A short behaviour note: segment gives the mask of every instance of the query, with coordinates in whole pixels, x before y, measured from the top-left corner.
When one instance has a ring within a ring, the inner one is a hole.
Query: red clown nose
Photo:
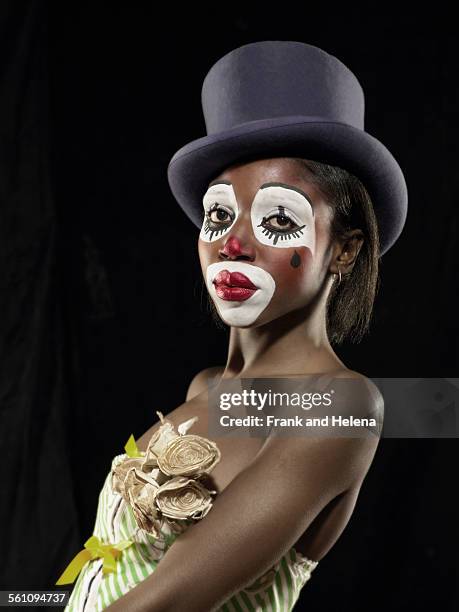
[[[232,236],[226,241],[224,248],[220,252],[224,254],[233,257],[241,255],[242,251],[240,243],[237,237]]]

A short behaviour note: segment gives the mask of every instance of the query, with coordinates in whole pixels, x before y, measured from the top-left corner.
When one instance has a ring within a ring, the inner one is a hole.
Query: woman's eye
[[[298,226],[290,218],[286,216],[281,214],[277,214],[265,219],[264,227],[268,227],[272,229],[283,231],[284,230],[288,231]]]
[[[232,222],[235,216],[229,211],[215,204],[212,208],[210,208],[207,214],[208,221],[216,225],[221,224],[227,224]]]
[[[225,222],[229,220],[230,220],[230,216],[228,212],[224,210],[219,208],[219,209],[212,210],[209,214],[210,220],[216,223],[221,222]]]
[[[214,201],[208,208],[208,202],[204,202],[204,215],[203,224],[201,230],[201,237],[206,241],[211,242],[227,232],[233,225],[237,217],[238,211],[237,206],[232,207],[232,206],[224,204],[218,201]]]

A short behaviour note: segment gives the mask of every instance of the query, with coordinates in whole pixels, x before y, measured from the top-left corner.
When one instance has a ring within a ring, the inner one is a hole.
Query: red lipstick
[[[247,276],[240,272],[230,272],[227,270],[221,270],[215,277],[213,281],[218,297],[225,300],[232,301],[243,301],[249,298],[258,288],[250,280]]]

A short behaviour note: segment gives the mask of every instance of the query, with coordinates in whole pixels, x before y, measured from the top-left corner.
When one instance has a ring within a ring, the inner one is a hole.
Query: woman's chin
[[[220,312],[219,317],[222,322],[226,325],[233,328],[240,329],[251,329],[259,327],[268,323],[270,319],[267,319],[262,313],[254,319],[244,318],[234,316],[234,312],[229,315],[227,313],[224,318]]]

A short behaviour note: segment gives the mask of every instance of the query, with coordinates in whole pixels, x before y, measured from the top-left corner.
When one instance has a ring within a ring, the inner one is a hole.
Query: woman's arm
[[[346,438],[300,438],[269,437],[254,459],[215,500],[208,515],[193,525],[174,542],[151,575],[108,608],[112,612],[128,610],[132,612],[175,612],[184,609],[190,612],[201,612],[214,610],[235,593],[252,582],[271,567],[299,538],[323,508],[334,498],[363,480],[376,450],[378,438],[372,435],[368,437]]]

